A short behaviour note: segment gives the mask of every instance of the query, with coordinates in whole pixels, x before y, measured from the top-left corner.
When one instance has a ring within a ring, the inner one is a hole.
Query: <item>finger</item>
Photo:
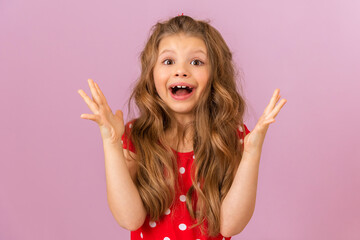
[[[92,79],[88,79],[89,86],[94,100],[98,105],[102,105],[102,102],[97,91],[95,87],[94,82]]]
[[[274,108],[276,103],[278,102],[281,97],[279,93],[280,93],[280,89],[277,89],[278,91],[276,95],[275,95],[274,94],[271,100],[272,108],[273,109]],[[277,98],[274,100],[274,96]]]
[[[265,120],[264,124],[265,123],[266,124],[270,124],[276,121],[275,120],[274,118],[270,118],[272,119]]]
[[[123,119],[123,112],[121,110],[117,110],[115,113],[115,115],[119,117],[119,119]]]
[[[278,96],[279,96],[280,89],[275,89],[275,90],[270,101],[270,102],[267,107],[266,107],[264,112],[267,113],[271,112],[274,108],[275,105],[278,100]]]
[[[277,103],[278,101],[281,97],[279,94],[276,100]]]
[[[81,116],[80,117],[84,119],[85,119],[94,120],[92,121],[98,122],[99,119],[98,116],[91,114],[81,114]]]
[[[84,100],[88,106],[90,110],[94,113],[98,113],[99,112],[98,107],[98,105],[94,102],[93,101],[81,88],[79,91],[78,89],[78,92]]]
[[[287,101],[286,99],[282,99],[274,109],[268,117],[271,118],[275,118],[278,114],[280,110],[285,104]]]
[[[96,88],[100,98],[101,98],[103,104],[107,104],[106,98],[105,97],[103,93],[96,82],[94,82]]]

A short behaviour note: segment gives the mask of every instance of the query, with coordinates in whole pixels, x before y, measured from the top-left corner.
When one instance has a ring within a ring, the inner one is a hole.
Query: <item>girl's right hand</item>
[[[103,141],[109,142],[113,144],[119,143],[123,134],[125,129],[123,117],[123,114],[121,110],[116,111],[115,116],[112,111],[108,105],[105,97],[99,87],[92,79],[88,79],[88,81],[93,99],[92,101],[81,88],[78,92],[85,101],[90,109],[94,114],[82,114],[81,118],[90,120],[95,121],[99,125]]]

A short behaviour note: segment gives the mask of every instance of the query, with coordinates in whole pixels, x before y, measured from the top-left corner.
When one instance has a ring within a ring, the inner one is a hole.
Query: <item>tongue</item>
[[[176,91],[175,95],[179,96],[183,96],[189,94],[189,92],[185,89],[180,89]]]

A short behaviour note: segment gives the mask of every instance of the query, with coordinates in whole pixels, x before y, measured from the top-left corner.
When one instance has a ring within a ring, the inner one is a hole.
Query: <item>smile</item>
[[[170,93],[173,99],[178,100],[185,100],[189,98],[194,94],[195,90],[195,88],[191,88],[186,86],[176,86],[169,88]]]

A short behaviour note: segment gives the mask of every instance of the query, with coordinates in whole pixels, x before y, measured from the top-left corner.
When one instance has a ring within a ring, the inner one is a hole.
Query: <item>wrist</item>
[[[113,139],[103,138],[103,143],[104,145],[108,145],[112,146],[121,147],[122,149],[122,140],[120,139]]]
[[[262,147],[258,147],[260,148],[251,149],[253,150],[248,151],[245,149],[243,154],[248,156],[249,157],[254,158],[258,158],[256,157],[260,158],[262,149]]]

